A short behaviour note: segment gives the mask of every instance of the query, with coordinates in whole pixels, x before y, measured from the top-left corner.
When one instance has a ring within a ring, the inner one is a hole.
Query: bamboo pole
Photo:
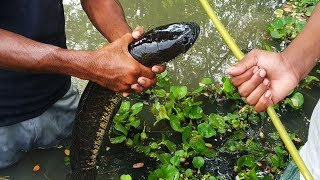
[[[287,132],[277,114],[272,106],[267,107],[267,112],[280,136],[286,147],[293,159],[302,174],[306,180],[313,180],[313,177],[303,161]],[[199,0],[204,9],[212,21],[219,33],[233,53],[236,58],[240,61],[244,56],[244,54],[240,49],[226,29],[210,5],[207,0]]]

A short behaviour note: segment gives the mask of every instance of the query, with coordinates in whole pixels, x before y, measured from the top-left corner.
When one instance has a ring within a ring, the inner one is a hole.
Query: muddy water
[[[225,75],[225,69],[236,61],[200,6],[197,0],[120,0],[124,8],[128,23],[133,27],[141,25],[147,30],[153,27],[173,22],[188,21],[193,21],[198,23],[201,28],[201,33],[194,47],[171,63],[166,66],[175,84],[186,85],[191,89],[196,86],[201,78],[206,77],[211,77],[218,81]],[[282,0],[265,0],[255,1],[247,0],[243,1],[233,0],[210,0],[210,2],[215,8],[222,21],[230,32],[242,50],[246,50],[259,47],[259,42],[262,41],[266,31],[266,26],[272,17],[274,9],[278,7]],[[10,179],[63,179],[68,172],[68,168],[65,168],[63,160],[64,156],[63,149],[54,150],[34,151],[30,153],[21,161],[12,167],[4,170],[0,170],[0,176],[10,176]],[[98,49],[106,45],[106,41],[93,27],[83,11],[78,0],[65,0],[67,44],[69,49],[90,50]],[[319,96],[315,91],[306,90],[305,94],[306,102],[302,111],[294,112],[283,111],[280,115],[286,126],[290,132],[294,132],[300,135],[305,139],[307,132],[308,120]],[[118,179],[120,173],[130,169],[130,165],[125,166],[127,161],[122,159],[122,154],[129,153],[126,150],[120,151],[112,151],[109,153],[114,153],[113,157],[114,163],[107,167],[99,170],[101,174],[99,179]],[[41,166],[41,171],[36,173],[32,172],[32,167],[39,163]],[[86,82],[75,80],[79,88],[83,88]],[[266,128],[273,132],[273,127],[270,121]],[[135,158],[137,161],[141,160],[142,156],[132,156],[131,160]],[[105,161],[104,156],[100,160]]]

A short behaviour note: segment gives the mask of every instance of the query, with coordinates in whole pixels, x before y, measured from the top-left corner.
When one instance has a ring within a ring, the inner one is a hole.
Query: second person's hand
[[[299,78],[297,74],[295,74],[294,68],[285,58],[281,53],[270,52],[259,50],[253,50],[247,55],[236,65],[228,69],[227,72],[232,77],[231,79],[234,85],[238,87],[238,91],[241,96],[246,97],[247,103],[251,105],[255,106],[255,110],[258,112],[264,111],[270,105],[275,104],[285,98],[288,94],[299,82]]]

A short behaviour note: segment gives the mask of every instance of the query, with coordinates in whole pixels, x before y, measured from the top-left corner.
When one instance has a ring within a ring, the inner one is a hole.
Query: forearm
[[[114,41],[125,34],[126,33],[131,33],[131,29],[127,23],[125,19],[124,13],[121,5],[118,0],[81,0],[81,3],[83,7],[89,18],[94,25],[100,32],[101,34],[107,38],[109,42],[113,42]]]
[[[298,79],[300,80],[304,78],[316,64],[317,60],[320,56],[320,20],[319,22],[320,16],[320,2],[315,9],[311,17],[310,17],[306,26],[293,42],[282,52],[284,58],[290,65],[294,71]]]
[[[37,42],[14,33],[1,29],[0,30],[0,68],[3,69],[18,71],[32,72],[53,73],[57,73],[69,75],[78,75],[80,70],[85,72],[81,67],[81,63],[86,60],[86,56],[93,56],[89,51],[75,51],[63,49],[59,47]],[[77,61],[72,60],[77,58]]]

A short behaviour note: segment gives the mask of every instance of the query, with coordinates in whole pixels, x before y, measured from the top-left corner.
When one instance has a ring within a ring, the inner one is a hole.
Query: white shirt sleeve
[[[320,180],[320,102],[319,100],[312,114],[310,124],[309,126],[308,139],[304,146],[300,149],[300,154],[305,163],[315,180]],[[300,174],[300,180],[305,180],[304,179],[301,173]]]

